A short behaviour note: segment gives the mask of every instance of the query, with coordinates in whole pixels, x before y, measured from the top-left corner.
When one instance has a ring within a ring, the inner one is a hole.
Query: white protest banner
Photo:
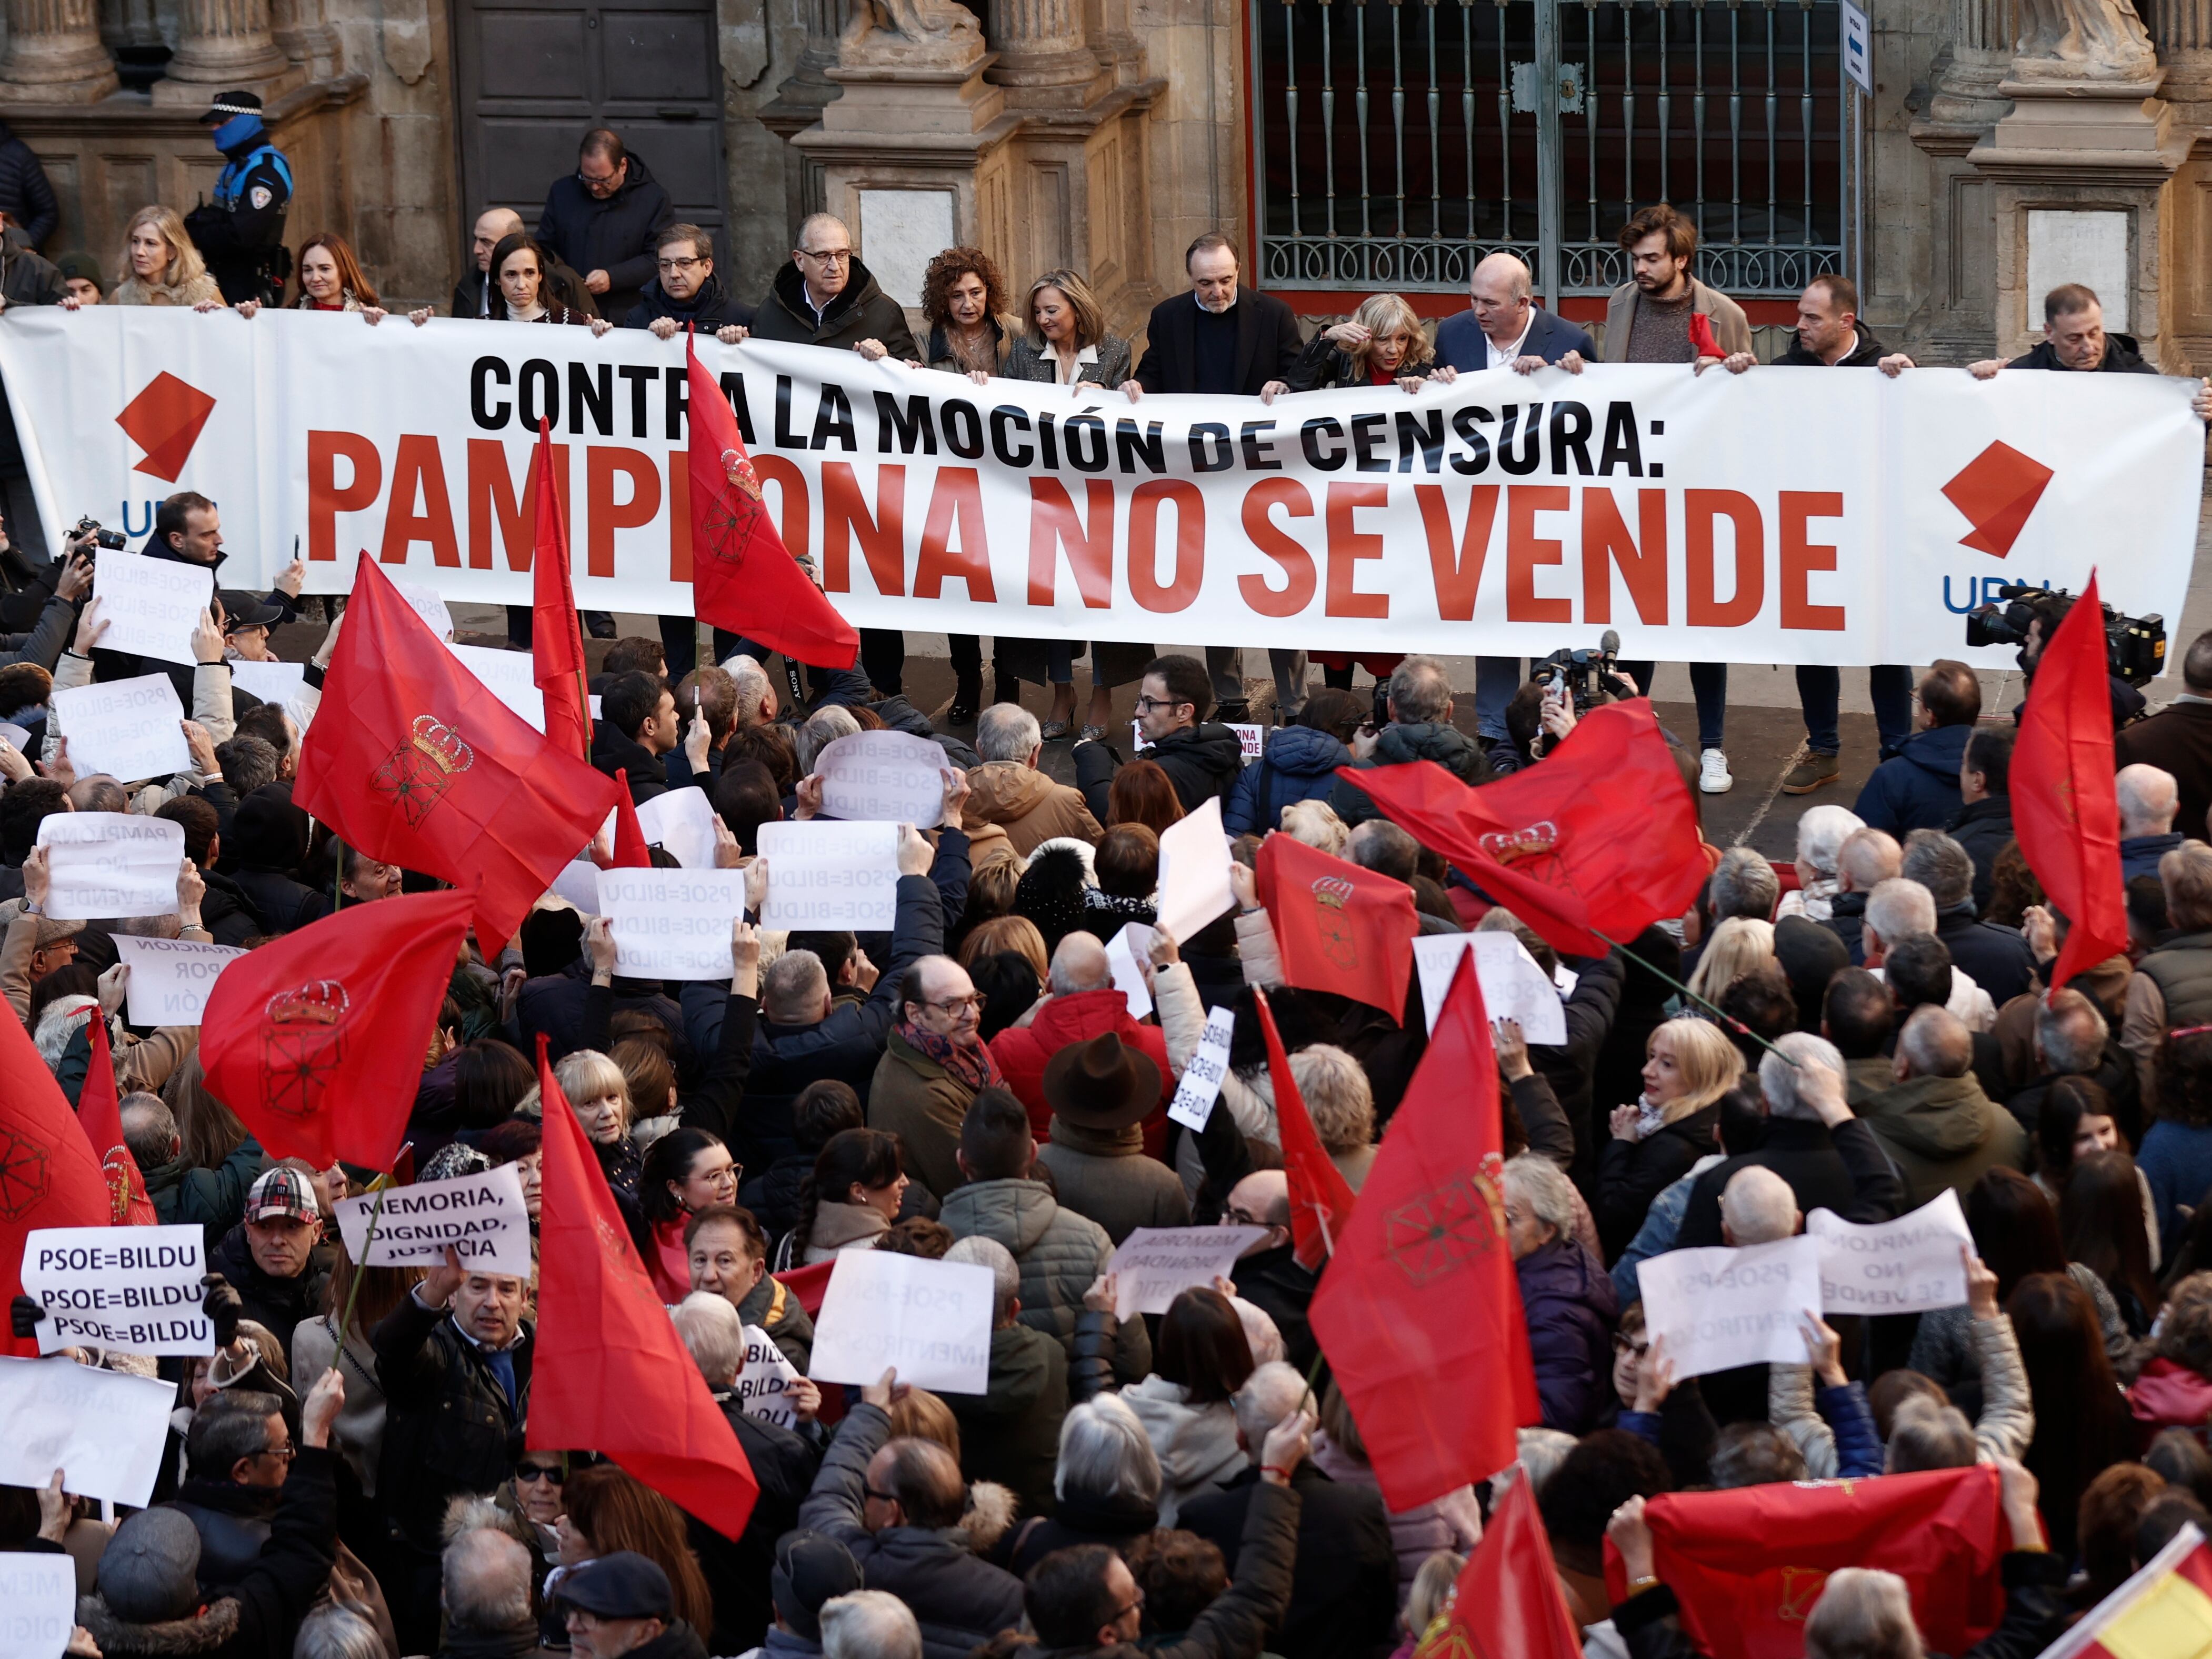
[[[40,823],[36,843],[49,849],[49,889],[46,913],[57,920],[84,920],[174,915],[178,909],[178,884],[185,853],[182,824],[143,814],[83,811],[52,814]]]
[[[225,965],[246,953],[244,949],[214,943],[116,934],[113,939],[121,961],[131,969],[127,983],[126,1018],[133,1027],[200,1025],[205,1000]]]
[[[1889,1222],[1870,1224],[1852,1224],[1825,1208],[1817,1208],[1806,1218],[1806,1231],[1821,1243],[1823,1306],[1830,1313],[1911,1313],[1966,1304],[1968,1299],[1964,1251],[1974,1254],[1975,1245],[1954,1190],[1947,1188],[1933,1201]]]
[[[599,896],[599,870],[587,860],[572,860],[555,877],[550,891],[571,902],[586,917],[600,915]]]
[[[94,595],[108,626],[100,642],[103,648],[186,665],[196,663],[191,640],[202,612],[209,609],[216,582],[212,567],[137,555],[124,550],[97,549],[94,558]]]
[[[1783,1241],[1735,1249],[1719,1247],[1678,1249],[1647,1259],[1638,1268],[1648,1333],[1655,1340],[1662,1337],[1678,1377],[1687,1377],[1758,1363],[1807,1364],[1806,1324],[1821,1313],[1821,1241],[1802,1233]]]
[[[80,776],[103,772],[127,783],[180,773],[191,768],[190,749],[182,728],[184,710],[174,687],[165,674],[157,674],[54,690],[50,700],[55,722],[69,743],[68,757]]]
[[[544,730],[544,696],[533,680],[534,659],[530,653],[449,643],[447,648],[499,701],[542,734]]]
[[[797,1419],[791,1398],[793,1384],[802,1380],[801,1374],[763,1328],[749,1324],[742,1327],[745,1345],[744,1360],[734,1386],[743,1411],[746,1415],[789,1429],[796,1426]]]
[[[264,702],[276,702],[300,719],[295,705],[303,702],[300,695],[305,688],[306,664],[280,661],[264,661],[239,659],[228,662],[233,685]]]
[[[1154,1004],[1140,964],[1149,958],[1153,929],[1141,922],[1127,923],[1106,945],[1106,953],[1115,987],[1125,994],[1132,1019],[1141,1021],[1151,1012]]]
[[[33,1553],[0,1552],[0,1659],[62,1659],[74,1632],[77,1585],[74,1561],[66,1553]]]
[[[647,844],[658,844],[676,859],[682,868],[707,870],[715,867],[714,811],[705,791],[698,787],[671,788],[635,809],[641,830]]]
[[[1231,860],[1223,830],[1219,798],[1209,797],[1200,806],[1170,827],[1159,836],[1158,926],[1182,944],[1232,907],[1234,900],[1230,883]]]
[[[1164,1314],[1178,1292],[1193,1286],[1211,1286],[1216,1276],[1228,1276],[1243,1251],[1267,1234],[1263,1227],[1225,1225],[1172,1229],[1139,1227],[1133,1230],[1115,1250],[1106,1270],[1116,1279],[1116,1317],[1124,1321],[1139,1313]]]
[[[378,1194],[341,1199],[332,1206],[349,1256],[373,1267],[433,1267],[443,1262],[447,1249],[453,1248],[466,1269],[527,1279],[532,1270],[531,1228],[520,1170],[510,1163],[478,1174],[391,1188],[384,1192],[373,1240],[368,1236],[371,1213],[378,1209]]]
[[[949,764],[945,750],[929,739],[906,732],[884,730],[863,732],[831,741],[817,757],[813,772],[823,780],[823,811],[835,818],[912,823],[918,830],[937,827],[943,818],[944,770]]]
[[[1512,1018],[1520,1024],[1524,1039],[1530,1044],[1559,1044],[1566,1042],[1565,1015],[1559,988],[1512,933],[1498,932],[1431,935],[1414,939],[1414,955],[1428,1029],[1432,1032],[1461,957],[1473,951],[1486,1012],[1492,1020]]]
[[[29,731],[11,722],[0,722],[0,740],[21,752],[31,741]]]
[[[732,927],[744,910],[744,872],[732,870],[604,869],[598,875],[598,897],[601,913],[609,919],[617,948],[616,973],[629,977],[671,980],[727,979],[732,974]]]
[[[1257,723],[1226,722],[1228,729],[1237,735],[1240,744],[1240,764],[1252,765],[1263,757],[1267,727]],[[1134,750],[1141,750],[1150,746],[1150,740],[1144,736],[1141,723],[1132,720],[1132,741]]]
[[[874,1384],[887,1369],[896,1368],[898,1382],[941,1393],[981,1395],[986,1392],[994,1296],[993,1275],[988,1267],[871,1249],[849,1249],[839,1253],[816,1322],[809,1372],[815,1382]]]
[[[758,831],[758,852],[768,861],[768,889],[760,921],[769,929],[890,932],[893,927],[896,907],[898,825],[890,822],[838,822],[812,819],[763,823]]]
[[[71,1493],[143,1508],[149,1500],[177,1399],[176,1384],[92,1367],[58,1355],[37,1359],[0,1358],[0,1484],[43,1488],[57,1468],[64,1469]]]
[[[203,1227],[192,1225],[35,1229],[27,1236],[21,1271],[24,1293],[44,1304],[50,1316],[36,1327],[42,1354],[75,1345],[137,1354],[203,1356],[214,1352],[213,1322],[204,1315],[202,1279],[207,1273]]]
[[[1186,1125],[1195,1133],[1203,1131],[1213,1109],[1228,1068],[1228,1059],[1234,1026],[1233,1011],[1217,1006],[1210,1010],[1201,1038],[1182,1073],[1166,1114],[1171,1121]]]
[[[1393,386],[1318,391],[1264,408],[1243,397],[1150,397],[1135,405],[1111,389],[968,379],[806,344],[698,340],[702,367],[726,389],[787,548],[816,561],[830,599],[854,626],[1043,639],[1153,642],[1170,634],[1244,647],[1528,657],[1616,627],[1626,654],[1680,662],[1861,665],[1954,659],[2009,668],[2012,647],[1964,647],[1961,613],[2021,575],[2077,592],[2097,563],[2106,602],[2130,614],[2182,615],[2202,497],[2205,427],[2190,411],[2193,380],[2134,374],[2008,374],[1984,382],[1953,368],[1882,375],[1703,374],[1644,364],[1472,372],[1408,398]],[[144,514],[154,499],[125,410],[156,410],[167,375],[212,400],[183,476],[222,507],[235,586],[266,587],[303,530],[308,592],[344,592],[365,548],[390,572],[459,601],[531,604],[529,466],[539,416],[548,418],[571,492],[574,600],[583,607],[690,615],[678,477],[685,464],[684,342],[637,331],[493,330],[442,318],[399,335],[272,309],[254,319],[106,306],[15,308],[0,336],[0,374],[40,416],[22,448],[50,546],[88,507]]]

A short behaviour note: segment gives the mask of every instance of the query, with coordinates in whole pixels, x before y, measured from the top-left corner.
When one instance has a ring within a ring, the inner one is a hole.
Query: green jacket
[[[2028,1148],[2025,1131],[2008,1110],[1990,1102],[1972,1074],[1959,1078],[1918,1076],[1869,1096],[1855,1109],[1899,1167],[1907,1188],[1906,1208],[1916,1208],[1931,1200],[1948,1186],[1962,1200],[1984,1171],[1998,1164],[2025,1171]]]
[[[182,1155],[142,1172],[161,1224],[198,1224],[204,1228],[210,1251],[242,1217],[248,1189],[267,1165],[267,1157],[251,1133],[217,1170],[188,1164]]]
[[[1060,1343],[1043,1333],[1018,1322],[993,1332],[986,1393],[981,1395],[947,1394],[943,1397],[962,1426],[963,1472],[970,1481],[994,1480],[1011,1488],[1028,1514],[1051,1514],[1060,1430],[1068,1406],[1066,1356]]]
[[[866,1116],[869,1127],[898,1135],[902,1144],[905,1173],[942,1200],[963,1182],[956,1158],[966,1112],[974,1091],[944,1067],[911,1047],[895,1026],[868,1088]]]

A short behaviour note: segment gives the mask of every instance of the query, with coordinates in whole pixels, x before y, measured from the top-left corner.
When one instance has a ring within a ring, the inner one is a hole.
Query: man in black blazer
[[[1599,355],[1590,335],[1583,329],[1533,305],[1531,273],[1525,264],[1511,253],[1496,252],[1480,261],[1470,281],[1471,309],[1444,319],[1437,331],[1435,378],[1449,382],[1459,373],[1479,373],[1502,366],[1524,376],[1551,364],[1575,374]],[[1479,736],[1488,740],[1506,740],[1505,710],[1522,682],[1522,659],[1477,658],[1476,708]]]
[[[1269,401],[1284,392],[1304,345],[1295,315],[1284,301],[1259,291],[1239,291],[1239,251],[1231,238],[1218,232],[1201,234],[1188,248],[1185,261],[1192,291],[1163,301],[1150,314],[1146,349],[1133,377],[1120,388],[1133,400],[1148,392],[1255,396]],[[1240,648],[1208,646],[1205,653],[1220,720],[1242,720],[1247,714]],[[1304,653],[1270,650],[1279,703],[1285,715],[1302,703],[1306,669]]]

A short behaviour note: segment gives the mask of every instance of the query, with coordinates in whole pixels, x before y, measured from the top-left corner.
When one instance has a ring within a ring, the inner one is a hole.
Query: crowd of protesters
[[[728,985],[619,976],[609,930],[550,893],[488,959],[472,946],[452,972],[408,1128],[419,1179],[515,1164],[534,1218],[545,1104],[531,1060],[541,1037],[676,1330],[744,1447],[761,1497],[742,1538],[721,1535],[589,1447],[530,1447],[536,1276],[362,1267],[331,1207],[375,1172],[270,1158],[205,1085],[192,1026],[133,1028],[118,936],[209,939],[245,947],[434,883],[332,841],[291,799],[306,718],[342,621],[290,707],[256,702],[227,665],[269,656],[268,631],[300,614],[296,564],[266,594],[222,587],[220,515],[191,494],[162,502],[144,552],[216,569],[193,667],[169,670],[190,709],[191,769],[167,779],[79,775],[53,691],[145,671],[103,645],[84,542],[0,600],[0,989],[74,1102],[94,1062],[90,1027],[108,1032],[123,1124],[161,1220],[204,1228],[217,1352],[204,1361],[78,1353],[180,1384],[156,1503],[110,1528],[52,1488],[0,1488],[0,1549],[64,1550],[84,1598],[76,1650],[226,1659],[1409,1654],[1509,1483],[1534,1489],[1568,1604],[1592,1651],[1660,1659],[1695,1650],[1655,1569],[1643,1500],[1666,1493],[1993,1464],[2003,1470],[2005,1625],[1985,1659],[2035,1653],[2188,1522],[2212,1528],[2212,633],[2182,663],[2184,694],[2120,730],[2130,947],[2046,995],[2065,929],[2011,834],[2012,722],[1984,713],[1972,672],[1873,670],[1887,755],[1855,809],[1813,805],[1797,823],[1796,859],[1699,844],[1696,904],[1607,957],[1571,958],[1392,820],[1358,784],[1361,771],[1431,759],[1474,786],[1534,767],[1573,731],[1572,703],[1486,659],[1471,720],[1435,659],[1363,659],[1380,681],[1372,708],[1353,699],[1351,662],[1309,690],[1303,653],[1273,653],[1282,723],[1247,764],[1226,718],[1243,712],[1237,657],[1096,647],[1092,700],[1078,732],[1071,649],[994,641],[997,701],[984,701],[981,641],[954,641],[961,677],[945,731],[902,696],[897,634],[865,635],[859,662],[812,671],[804,690],[732,640],[698,664],[691,619],[605,651],[592,761],[641,802],[702,791],[726,862],[760,872],[763,825],[820,814],[822,749],[841,736],[890,728],[944,751],[945,822],[902,832],[895,922],[886,933],[772,933],[741,923]],[[1108,328],[1079,273],[1047,272],[1017,302],[997,265],[952,248],[928,268],[923,338],[826,215],[757,308],[720,287],[709,240],[610,133],[592,133],[532,235],[504,210],[479,220],[454,315],[812,342],[970,374],[1273,397],[1586,362],[1754,368],[1741,309],[1691,276],[1694,228],[1671,209],[1638,213],[1621,234],[1635,276],[1589,334],[1531,306],[1528,271],[1508,255],[1431,342],[1401,299],[1304,341],[1281,302],[1238,286],[1238,251],[1219,234],[1191,246],[1191,291],[1161,302],[1140,356]],[[1495,1029],[1504,1111],[1504,1212],[1540,1403],[1520,1462],[1497,1479],[1392,1512],[1308,1316],[1321,1276],[1295,1250],[1281,1129],[1255,991],[1268,992],[1294,1079],[1327,1156],[1356,1192],[1426,1047],[1418,986],[1403,1006],[1288,988],[1254,859],[1280,834],[1403,884],[1421,933],[1510,932],[1565,989],[1564,1042]],[[1955,1192],[1974,1239],[1966,1306],[1807,1332],[1803,1359],[1691,1378],[1648,1340],[1638,1271],[1674,1249],[1784,1239],[1815,1209],[1883,1221]],[[790,1275],[872,1249],[988,1268],[995,1321],[984,1394],[807,1382],[814,1327]],[[91,922],[46,915],[41,822],[75,811],[131,811],[179,823],[187,860],[173,913]],[[1211,800],[1233,839],[1235,903],[1139,963],[1151,1012],[1117,987],[1106,943],[1130,922],[1154,923],[1162,834]],[[1248,1225],[1260,1235],[1214,1285],[1118,1319],[1113,1251],[1139,1227]],[[1805,1623],[1808,1651],[1916,1658],[1902,1587],[1840,1574]],[[138,215],[116,291],[125,302],[222,305],[179,222]],[[1785,362],[1894,373],[1849,283],[1808,287]],[[2086,289],[2051,295],[2050,342],[2014,367],[2130,369]],[[1233,1015],[1229,1071],[1200,1131],[1165,1110],[1213,1006]],[[1695,668],[1698,732],[1674,750],[1686,786],[1726,788],[1724,667]],[[385,315],[343,240],[301,249],[301,305]],[[1806,794],[1835,781],[1837,674],[1805,669]],[[799,1373],[789,1425],[747,1412],[747,1327]],[[1105,690],[1133,682],[1141,744],[1107,733]],[[2039,600],[2023,668],[2032,676],[2063,599]],[[1044,745],[1077,737],[1073,785],[1043,770]],[[1013,700],[1020,678],[1053,685],[1042,720]],[[1602,1572],[1609,1536],[1630,1593],[1616,1602]]]

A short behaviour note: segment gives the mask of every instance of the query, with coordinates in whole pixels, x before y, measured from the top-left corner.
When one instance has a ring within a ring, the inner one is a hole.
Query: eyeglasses
[[[924,1006],[935,1010],[950,1017],[956,1017],[963,1012],[971,1011],[981,1012],[986,1001],[981,994],[971,994],[967,996],[924,1003]]]
[[[842,264],[848,263],[853,258],[852,249],[846,248],[829,250],[794,250],[799,257],[828,264]]]
[[[896,1504],[900,1501],[895,1495],[875,1488],[864,1482],[864,1493],[866,1498],[886,1504]]]
[[[674,259],[659,259],[656,264],[659,271],[665,272],[689,271],[706,263],[703,259],[694,258]]]
[[[515,1478],[519,1483],[543,1480],[559,1485],[564,1483],[565,1476],[557,1466],[541,1466],[523,1464],[517,1467]]]
[[[288,1443],[280,1447],[264,1448],[259,1455],[275,1457],[288,1463],[296,1458],[296,1448]]]
[[[617,168],[604,175],[595,177],[579,170],[575,176],[578,181],[588,190],[597,192],[611,188],[617,184],[621,176],[621,168]]]
[[[1133,1600],[1118,1609],[1109,1623],[1117,1622],[1131,1612],[1139,1610],[1146,1605],[1146,1595],[1140,1587],[1136,1592]]]
[[[1182,705],[1171,699],[1157,699],[1140,694],[1135,700],[1133,707],[1138,714],[1146,714],[1156,709],[1172,712],[1175,708]]]

